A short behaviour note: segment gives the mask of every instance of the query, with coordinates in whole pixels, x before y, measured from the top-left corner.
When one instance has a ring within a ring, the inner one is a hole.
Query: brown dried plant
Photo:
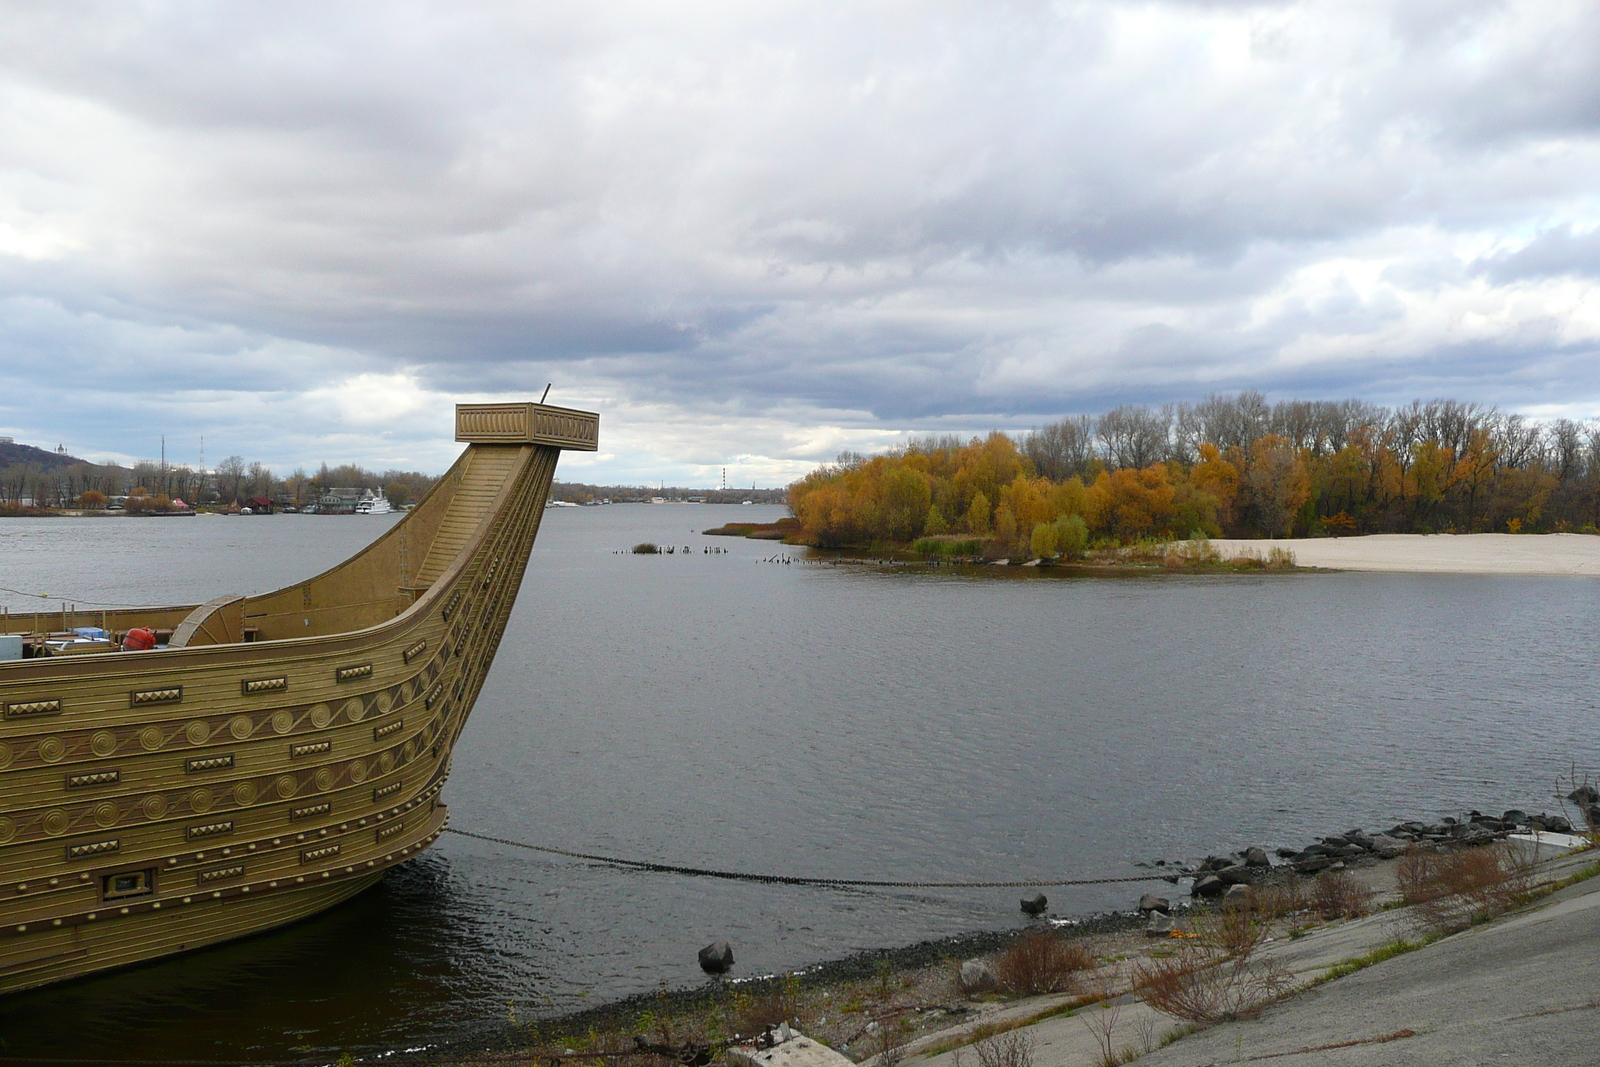
[[[1134,991],[1152,1008],[1188,1022],[1207,1023],[1249,1016],[1287,991],[1292,980],[1286,968],[1276,960],[1254,960],[1255,952],[1266,939],[1269,922],[1253,917],[1245,910],[1193,916],[1189,922],[1197,937],[1183,940],[1175,956],[1141,963],[1135,970]]]
[[[1521,854],[1505,843],[1449,852],[1413,847],[1401,857],[1396,875],[1403,901],[1411,907],[1416,925],[1443,934],[1463,929],[1479,918],[1487,917],[1515,906],[1532,887],[1532,857]]]
[[[996,979],[1002,988],[1013,995],[1026,996],[1063,992],[1072,988],[1078,973],[1094,965],[1093,957],[1082,945],[1045,931],[1037,931],[1026,935],[999,955],[993,964]]]
[[[1313,909],[1326,920],[1359,918],[1372,913],[1373,890],[1363,885],[1346,870],[1327,871],[1317,877],[1312,888],[1311,900]]]
[[[1252,1016],[1289,990],[1293,977],[1277,960],[1252,960],[1249,956],[1227,957],[1186,946],[1173,957],[1140,964],[1136,969],[1135,992],[1152,1008],[1179,1019],[1204,1024]]]

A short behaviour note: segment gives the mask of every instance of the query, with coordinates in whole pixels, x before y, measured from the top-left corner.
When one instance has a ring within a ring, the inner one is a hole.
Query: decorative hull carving
[[[436,839],[449,818],[441,797],[452,749],[492,662],[520,584],[561,448],[596,448],[597,416],[535,404],[458,406],[458,438],[470,441],[465,453],[418,506],[367,549],[322,575],[255,598],[220,597],[204,605],[9,617],[9,627],[37,633],[74,626],[169,629],[185,640],[156,651],[44,657],[0,663],[0,990],[13,991],[192,949],[298,920],[353,896]]]

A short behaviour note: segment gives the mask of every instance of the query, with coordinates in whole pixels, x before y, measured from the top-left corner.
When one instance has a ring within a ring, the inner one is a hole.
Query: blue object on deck
[[[78,627],[73,629],[73,632],[81,637],[91,640],[109,640],[109,635],[108,631],[102,628],[94,627]]]

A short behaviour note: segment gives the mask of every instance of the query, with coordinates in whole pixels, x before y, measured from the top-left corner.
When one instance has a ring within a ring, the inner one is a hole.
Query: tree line
[[[226,506],[264,497],[278,506],[306,507],[332,488],[358,488],[382,492],[396,508],[417,501],[438,478],[421,472],[394,469],[376,472],[354,464],[322,465],[313,474],[300,467],[281,477],[264,464],[230,455],[209,472],[185,465],[165,465],[144,461],[129,467],[80,461],[57,465],[21,463],[0,467],[0,505],[28,502],[39,508],[102,507],[113,498],[128,496],[148,500],[151,507],[166,507],[155,502],[181,500],[189,504]]]
[[[808,540],[824,545],[906,542],[920,537],[959,534],[991,538],[1028,550],[1043,525],[1066,533],[1073,516],[1092,540],[1124,543],[1194,536],[1299,537],[1388,532],[1596,532],[1600,522],[1600,421],[1536,420],[1473,403],[1443,399],[1390,408],[1357,400],[1269,402],[1258,392],[1210,396],[1201,403],[1119,407],[1101,415],[1069,417],[1014,437],[999,432],[966,440],[949,435],[922,438],[881,456],[845,453],[789,487],[790,505]]]

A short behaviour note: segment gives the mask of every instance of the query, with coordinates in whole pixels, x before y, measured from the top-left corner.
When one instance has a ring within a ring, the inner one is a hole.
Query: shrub
[[[1075,514],[1057,518],[1057,551],[1067,558],[1081,557],[1087,548],[1089,540],[1088,528],[1082,516]]]
[[[925,537],[914,541],[911,547],[913,551],[926,555],[939,555],[958,556],[977,555],[981,553],[982,545],[978,539],[944,535]]]
[[[1061,992],[1072,987],[1077,973],[1093,966],[1093,956],[1080,945],[1048,932],[1038,931],[1025,936],[997,957],[994,966],[996,979],[1002,988],[1013,995],[1027,996]]]
[[[1187,943],[1175,957],[1142,963],[1136,969],[1135,990],[1148,1005],[1166,1014],[1190,1022],[1206,1024],[1253,1015],[1289,989],[1292,977],[1279,961],[1252,962],[1248,956],[1217,958],[1212,951]]]
[[[1477,918],[1489,916],[1514,906],[1531,887],[1530,865],[1507,845],[1501,844],[1445,853],[1413,847],[1401,858],[1396,875],[1403,901],[1412,907],[1417,925],[1445,934],[1467,927]]]
[[[1312,907],[1326,920],[1359,918],[1371,913],[1374,892],[1363,885],[1345,870],[1324,872],[1316,878],[1311,896]]]
[[[973,1047],[978,1057],[979,1067],[1033,1067],[1034,1038],[1027,1031],[1018,1029],[986,1037],[976,1043]],[[957,1067],[960,1067],[960,1057],[956,1056]]]
[[[660,549],[654,543],[648,542],[642,542],[633,546],[631,550],[632,554],[660,554]]]

